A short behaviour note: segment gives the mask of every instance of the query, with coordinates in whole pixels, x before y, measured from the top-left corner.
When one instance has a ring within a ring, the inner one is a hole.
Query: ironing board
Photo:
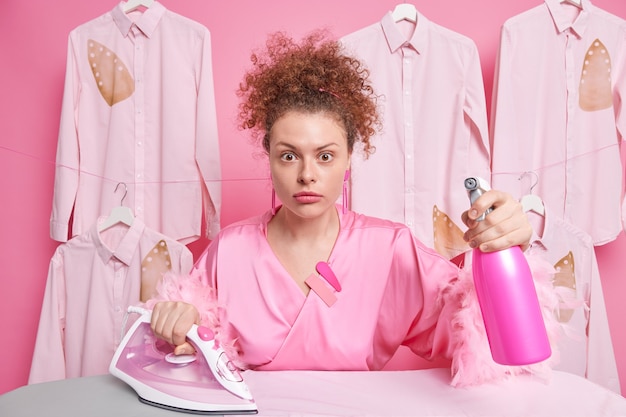
[[[470,388],[454,388],[449,385],[449,369],[439,368],[412,371],[352,372],[288,371],[245,372],[244,377],[256,400],[260,417],[311,416],[420,416],[424,415],[453,416],[626,416],[626,398],[573,374],[555,371],[549,384],[529,377],[520,377],[497,384]],[[160,409],[139,402],[133,390],[123,382],[110,375],[103,375],[51,382],[21,387],[0,396],[0,416],[13,417],[62,417],[137,417],[150,416],[185,417],[182,413]]]

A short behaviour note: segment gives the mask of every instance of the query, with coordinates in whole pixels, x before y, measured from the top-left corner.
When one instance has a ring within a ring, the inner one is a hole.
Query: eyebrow
[[[318,151],[334,146],[340,146],[336,142],[332,142],[318,147],[314,150]],[[275,146],[279,146],[281,145],[290,149],[294,150],[297,148],[296,147],[290,144],[285,142],[280,141],[275,144]]]

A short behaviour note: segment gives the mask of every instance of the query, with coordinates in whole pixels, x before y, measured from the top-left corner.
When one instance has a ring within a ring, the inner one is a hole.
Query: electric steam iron
[[[193,355],[174,355],[172,345],[156,337],[150,327],[151,311],[130,306],[127,313],[137,313],[141,315],[127,332],[115,353],[109,367],[110,373],[123,381],[133,388],[142,402],[162,408],[196,414],[256,414],[258,410],[255,402],[239,371],[228,358],[225,352],[214,339],[214,333],[207,327],[194,325],[187,334],[187,338],[194,346],[197,352]]]

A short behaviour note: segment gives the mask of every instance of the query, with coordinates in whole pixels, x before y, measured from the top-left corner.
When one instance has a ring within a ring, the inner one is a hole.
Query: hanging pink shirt
[[[113,355],[121,340],[127,306],[139,304],[142,274],[155,272],[184,274],[189,272],[193,265],[193,257],[188,248],[180,243],[146,227],[138,217],[129,228],[120,224],[100,232],[96,223],[90,230],[59,245],[51,259],[30,373],[29,384],[61,379],[109,373],[108,368]]]
[[[559,360],[554,369],[580,375],[608,389],[620,393],[620,384],[598,266],[591,237],[581,229],[551,214],[550,210],[546,210],[544,218],[532,212],[527,213],[537,235],[533,237],[528,253],[535,254],[550,262],[555,267],[556,273],[554,281],[557,287],[564,287],[574,292],[577,299],[583,301],[583,305],[570,308],[564,306],[558,310],[559,320],[563,325],[566,335],[558,340]]]
[[[69,36],[66,74],[56,161],[54,196],[50,226],[51,237],[58,241],[86,232],[98,217],[120,204],[122,193],[113,193],[119,181],[127,185],[128,193],[123,203],[151,228],[185,243],[197,239],[201,233],[203,203],[208,235],[212,237],[218,231],[221,200],[221,175],[211,55],[211,40],[209,30],[198,23],[165,9],[163,5],[156,2],[142,14],[139,10],[125,15],[121,2],[111,11],[72,30]]]
[[[622,231],[621,214],[622,173],[619,144],[626,130],[626,113],[623,103],[626,98],[626,21],[594,6],[587,0],[581,0],[582,10],[558,0],[547,0],[543,4],[510,19],[502,27],[499,56],[495,76],[491,131],[493,135],[492,187],[510,192],[515,198],[529,193],[529,182],[518,180],[527,171],[534,171],[539,179],[532,193],[540,195],[552,214],[580,227],[591,236],[595,245],[611,242]]]
[[[358,212],[399,222],[406,224],[422,242],[432,248],[436,233],[433,227],[434,206],[459,225],[462,213],[470,206],[462,182],[468,176],[480,176],[488,179],[490,175],[488,132],[483,80],[477,47],[469,38],[435,24],[419,13],[414,31],[410,22],[395,22],[390,12],[381,21],[341,38],[348,51],[362,60],[370,70],[372,85],[379,96],[383,126],[382,131],[371,140],[377,151],[366,161],[358,151],[352,159],[351,194],[350,198],[351,208]],[[458,253],[443,254],[451,258]]]

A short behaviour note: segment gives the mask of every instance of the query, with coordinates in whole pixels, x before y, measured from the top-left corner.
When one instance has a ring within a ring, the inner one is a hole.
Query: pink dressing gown
[[[407,226],[350,212],[343,214],[338,210],[341,224],[339,235],[328,261],[343,289],[335,294],[338,300],[330,308],[313,290],[306,296],[274,255],[266,237],[267,225],[272,216],[270,212],[226,227],[212,243],[196,264],[197,274],[217,291],[218,304],[225,306],[229,329],[238,337],[241,360],[250,368],[260,370],[300,369],[319,370],[380,370],[400,345],[408,345],[415,353],[427,357],[451,354],[451,320],[443,320],[439,293],[458,273],[457,267],[416,240]]]

